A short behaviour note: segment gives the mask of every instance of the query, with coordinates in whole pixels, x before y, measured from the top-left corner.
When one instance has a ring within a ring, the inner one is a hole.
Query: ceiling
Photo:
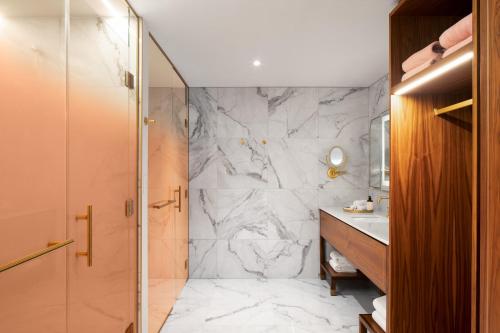
[[[190,87],[251,87],[255,86],[334,87],[347,87],[368,86],[388,72],[388,14],[395,4],[394,0],[176,0],[130,0],[133,7],[144,19],[147,26],[187,82]],[[263,62],[259,68],[251,64],[255,58]]]

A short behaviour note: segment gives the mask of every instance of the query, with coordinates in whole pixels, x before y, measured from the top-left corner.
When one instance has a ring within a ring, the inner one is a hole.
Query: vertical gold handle
[[[87,208],[87,214],[85,215],[77,215],[76,217],[76,221],[85,220],[87,221],[87,251],[85,252],[77,252],[76,255],[79,256],[86,256],[87,258],[87,263],[90,268],[92,265],[92,205],[88,205]]]
[[[181,186],[179,186],[178,189],[174,190],[174,200],[175,198],[175,193],[178,193],[179,197],[178,205],[174,206],[174,208],[178,208],[178,211],[181,212],[182,200],[181,190]]]

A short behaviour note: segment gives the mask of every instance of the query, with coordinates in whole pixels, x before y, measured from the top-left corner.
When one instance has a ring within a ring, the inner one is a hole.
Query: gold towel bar
[[[176,202],[176,200],[163,200],[161,201],[160,201],[153,203],[150,205],[152,208],[159,209],[163,208]]]
[[[65,240],[67,241],[55,242],[49,242],[48,247],[33,253],[26,256],[12,261],[6,264],[0,266],[0,273],[37,258],[58,249],[66,246],[74,242],[74,240]]]
[[[435,108],[434,111],[435,115],[438,115],[446,113],[463,108],[470,106],[473,104],[473,100],[472,99],[468,99],[470,100],[463,101],[446,107],[438,109]]]

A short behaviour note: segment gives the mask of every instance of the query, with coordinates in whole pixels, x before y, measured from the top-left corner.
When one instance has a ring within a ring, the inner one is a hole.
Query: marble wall
[[[368,133],[370,114],[379,108],[383,93],[374,88],[191,88],[190,94],[190,278],[315,278],[319,272],[319,206],[345,205],[353,200],[366,198],[368,191]],[[345,174],[334,180],[327,178],[325,156],[334,144],[343,147],[349,156]]]

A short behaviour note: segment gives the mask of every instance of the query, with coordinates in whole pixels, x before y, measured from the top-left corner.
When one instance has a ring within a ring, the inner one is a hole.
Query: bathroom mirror
[[[372,119],[370,124],[369,139],[370,144],[369,149],[369,183],[370,187],[388,191],[389,189],[389,177],[390,155],[390,140],[389,136],[390,132],[390,122],[388,113],[385,113],[380,116]]]
[[[329,178],[333,179],[337,177],[342,174],[341,167],[345,165],[346,161],[346,155],[343,149],[338,146],[333,146],[330,150],[326,157],[326,161],[329,166],[328,171],[327,169],[327,174]]]
[[[337,146],[334,146],[330,151],[328,155],[328,162],[331,166],[335,167],[339,167],[343,165],[345,161],[345,154],[342,148]]]
[[[381,151],[382,149],[381,180],[381,189],[387,191],[389,190],[390,168],[390,123],[389,114],[384,114],[381,119],[382,125],[382,135],[381,133],[382,140]]]

